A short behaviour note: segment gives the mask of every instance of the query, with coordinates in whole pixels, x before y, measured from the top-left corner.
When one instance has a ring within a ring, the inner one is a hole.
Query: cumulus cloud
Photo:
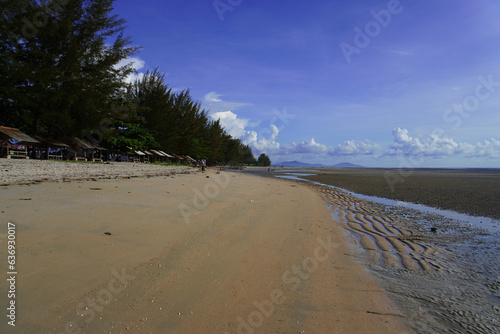
[[[434,133],[423,139],[411,137],[407,129],[397,128],[393,130],[393,143],[389,148],[388,155],[402,154],[407,155],[430,157],[455,156],[459,155],[467,157],[485,157],[496,158],[500,157],[500,141],[493,138],[472,144],[463,142],[456,142],[453,138],[445,137],[440,137]]]
[[[314,138],[310,138],[312,139],[308,140],[298,143],[292,142],[292,144],[284,146],[280,153],[281,155],[290,154],[322,154],[327,153],[330,148],[327,146],[316,142]]]
[[[302,154],[308,154],[336,156],[371,156],[375,158],[399,155],[436,158],[442,157],[461,156],[465,158],[471,158],[478,157],[495,159],[500,157],[500,140],[492,138],[473,144],[465,142],[459,142],[449,137],[433,134],[423,138],[412,137],[407,129],[395,128],[392,133],[393,135],[393,140],[391,144],[387,146],[382,146],[367,140],[361,141],[349,140],[335,146],[329,146],[316,142],[313,137],[310,140],[283,146],[279,149],[275,150],[275,154],[283,155]]]
[[[379,144],[372,143],[367,140],[358,143],[353,140],[349,140],[344,142],[344,144],[339,144],[334,148],[327,153],[333,156],[358,155],[374,155],[374,156],[382,154],[382,149]]]
[[[263,129],[258,133],[255,131],[249,131],[241,138],[244,143],[248,145],[255,150],[258,154],[262,153],[271,154],[277,153],[280,147],[280,143],[276,141],[276,139],[279,133],[279,129],[275,125],[271,124],[269,129]]]
[[[280,145],[278,138],[280,131],[276,125],[271,124],[258,130],[252,130],[253,126],[249,119],[239,118],[237,114],[231,111],[223,111],[210,114],[215,119],[220,120],[221,124],[231,136],[241,139],[243,143],[249,145],[257,155],[263,153],[281,156],[299,154],[311,155],[346,156],[354,157],[359,156],[370,156],[375,158],[402,155],[407,156],[436,158],[443,157],[460,157],[471,158],[478,157],[499,159],[500,155],[500,140],[492,138],[474,144],[457,141],[449,137],[432,134],[423,138],[412,137],[407,129],[396,128],[392,132],[392,143],[382,146],[367,140],[359,141],[349,140],[335,146],[330,146],[317,142],[314,138],[300,142],[293,142],[287,145]],[[219,95],[215,94],[205,98],[215,101],[220,100]]]
[[[249,119],[238,118],[238,115],[230,111],[224,111],[222,112],[211,113],[211,117],[216,120],[219,120],[221,125],[232,137],[241,139],[243,143],[248,145],[254,150],[256,154],[264,153],[269,154],[279,149],[280,145],[276,140],[276,139],[279,134],[279,130],[276,126],[272,124],[267,128],[262,128],[259,132],[246,129],[251,126]]]
[[[212,118],[220,120],[221,125],[227,132],[227,133],[236,138],[239,138],[245,135],[248,131],[245,130],[248,124],[249,120],[245,119],[238,118],[236,114],[231,111],[224,111],[222,112],[218,112],[211,114]]]
[[[139,73],[137,72],[145,67],[145,61],[138,57],[131,57],[122,60],[114,66],[117,69],[121,68],[125,66],[130,65],[134,70],[134,72],[129,75],[125,78],[125,82],[130,83],[134,82],[137,79],[141,79],[144,75],[144,73]]]

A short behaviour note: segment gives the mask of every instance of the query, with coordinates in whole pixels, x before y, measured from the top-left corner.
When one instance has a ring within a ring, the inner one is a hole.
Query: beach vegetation
[[[262,153],[258,158],[258,165],[261,166],[266,166],[266,167],[271,165],[271,161],[269,157],[264,153]]]
[[[124,35],[125,20],[111,14],[113,0],[31,1],[7,0],[2,2],[3,9],[0,30],[1,39],[0,46],[0,106],[2,110],[2,123],[20,128],[34,135],[43,135],[55,138],[64,135],[81,135],[83,130],[97,128],[100,122],[110,110],[112,98],[120,94],[124,86],[125,79],[133,70],[130,64],[119,67],[117,65],[138,52],[140,48],[131,45],[131,39]]]
[[[80,137],[112,151],[123,152],[138,150],[158,149],[175,154],[191,156],[196,159],[205,159],[212,163],[223,163],[235,161],[241,164],[255,164],[256,160],[249,146],[229,135],[219,122],[209,116],[209,111],[202,108],[201,103],[193,98],[189,89],[174,92],[165,81],[165,75],[157,68],[148,72],[131,83],[126,80],[133,72],[133,63],[126,61],[141,50],[140,46],[132,46],[131,38],[125,35],[125,20],[112,13],[114,0],[42,0],[38,1],[22,0],[3,0],[0,26],[0,125],[18,128],[31,134],[49,138]]]

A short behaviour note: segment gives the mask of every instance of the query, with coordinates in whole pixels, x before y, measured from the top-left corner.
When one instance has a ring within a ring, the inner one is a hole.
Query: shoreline
[[[271,331],[328,333],[336,332],[411,333],[405,318],[387,296],[385,291],[353,257],[342,230],[317,192],[308,187],[224,171],[219,173],[210,169],[206,173],[176,174],[152,177],[65,182],[43,182],[31,187],[12,185],[0,188],[0,195],[5,206],[2,213],[3,220],[15,222],[18,236],[19,282],[19,314],[17,332],[63,332],[66,328],[91,332],[211,332],[227,333]],[[7,285],[0,283],[0,298],[5,298]],[[2,323],[2,332],[13,332]],[[0,256],[6,257],[6,249],[0,249]],[[0,238],[5,239],[6,231],[0,231]]]
[[[329,203],[334,211],[336,219],[340,222],[358,255],[369,271],[389,293],[391,297],[411,320],[412,326],[418,333],[452,333],[456,331],[471,330],[477,333],[489,333],[499,331],[500,327],[497,320],[500,313],[500,282],[497,277],[500,270],[498,259],[500,234],[497,227],[489,231],[484,229],[479,222],[475,226],[436,214],[423,212],[401,206],[392,206],[357,197],[348,191],[326,184],[316,184],[304,179],[291,179],[275,177],[284,181],[306,184],[320,192],[325,202]],[[438,227],[436,234],[430,231],[430,227]],[[260,173],[265,177],[273,174]]]
[[[407,171],[402,171],[395,169],[367,168],[278,168],[272,173],[267,172],[267,168],[250,168],[245,172],[265,176],[288,175],[292,176],[295,174],[304,179],[334,186],[365,196],[372,196],[390,200],[406,202],[418,205],[423,205],[442,210],[448,210],[475,217],[483,217],[500,220],[500,207],[495,199],[500,198],[500,169],[418,169]],[[305,173],[310,175],[299,175]]]
[[[356,193],[429,206],[444,210],[449,210],[473,216],[481,216],[500,220],[500,207],[495,199],[500,198],[500,170],[477,171],[457,170],[425,170],[403,171],[384,169],[360,169],[324,170],[320,169],[318,175],[303,177],[309,180],[340,187]]]

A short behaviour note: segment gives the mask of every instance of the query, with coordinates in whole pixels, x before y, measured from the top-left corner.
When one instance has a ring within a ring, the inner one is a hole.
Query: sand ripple
[[[418,333],[500,333],[500,282],[498,274],[498,263],[488,262],[487,258],[495,260],[496,256],[478,257],[473,258],[477,263],[477,269],[472,267],[467,256],[459,246],[468,241],[467,237],[450,234],[435,235],[414,230],[415,222],[371,202],[357,198],[340,189],[320,184],[315,184],[325,202],[329,203],[336,219],[353,237],[374,273],[387,283],[386,288],[406,311]],[[500,247],[488,243],[476,256],[481,253],[500,251]],[[441,228],[446,230],[446,225],[442,222]],[[480,266],[484,262],[487,266]]]
[[[366,251],[370,260],[376,264],[393,267],[406,270],[421,270],[426,271],[441,270],[442,268],[434,263],[431,257],[433,253],[428,247],[418,242],[418,232],[414,231],[408,231],[399,226],[394,226],[397,220],[389,218],[379,209],[371,205],[370,203],[350,195],[342,190],[326,186],[318,186],[324,200],[330,204],[337,211],[337,215],[344,217],[343,221],[345,229],[349,231],[355,238],[360,246]],[[413,236],[413,238],[408,238],[408,236]]]

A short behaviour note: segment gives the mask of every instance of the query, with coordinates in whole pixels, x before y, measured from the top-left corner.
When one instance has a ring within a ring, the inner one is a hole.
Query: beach
[[[392,194],[392,199],[368,196],[365,191],[376,189],[385,170],[375,169],[320,169],[287,168],[270,171],[266,169],[251,169],[251,173],[307,185],[319,191],[334,213],[335,219],[343,229],[352,247],[368,270],[385,289],[407,317],[414,330],[419,333],[496,333],[500,331],[500,264],[497,259],[500,249],[500,221],[490,217],[472,216],[433,207],[403,201],[402,197]],[[499,172],[494,170],[441,170],[415,170],[416,177],[403,186],[405,196],[440,202],[435,193],[446,194],[446,203],[452,207],[459,207],[464,199],[459,196],[448,196],[462,192],[460,184],[449,183],[454,179],[468,180],[467,192],[475,188],[468,199],[472,203],[478,203],[477,199],[493,193],[497,189],[477,186],[483,183],[484,173],[491,181]],[[491,197],[476,208],[490,209],[497,198]],[[354,185],[359,193],[344,189]],[[428,185],[428,195],[421,192]],[[451,186],[447,188],[439,188],[446,183]],[[439,182],[443,178],[448,180]]]
[[[30,161],[16,162],[16,173],[25,175],[16,179],[2,160],[4,186],[0,187],[2,226],[0,231],[2,267],[4,274],[15,271],[15,297],[9,295],[13,285],[6,280],[0,282],[0,299],[3,305],[15,301],[15,328],[4,321],[9,311],[4,308],[0,329],[2,333],[342,333],[413,333],[410,320],[390,298],[387,290],[365,269],[358,250],[352,246],[339,219],[322,193],[313,187],[286,181],[211,169],[204,173],[190,168],[140,165],[141,173],[130,164],[114,166],[78,164],[79,172],[74,174],[60,163],[56,176],[31,177],[33,168],[50,168],[45,165],[33,166]],[[7,241],[15,234],[15,267],[7,268]],[[31,172],[23,171],[24,162]],[[98,168],[90,173],[81,170]]]

